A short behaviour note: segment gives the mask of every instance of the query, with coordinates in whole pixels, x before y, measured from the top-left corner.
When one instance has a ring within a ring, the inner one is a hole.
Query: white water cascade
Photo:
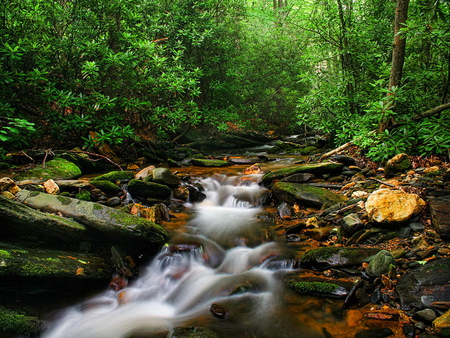
[[[323,337],[322,333],[299,323],[298,319],[289,313],[284,302],[286,291],[281,278],[290,267],[285,264],[275,262],[281,250],[280,245],[271,239],[267,229],[257,216],[262,210],[258,202],[264,189],[249,181],[222,176],[201,180],[207,197],[202,203],[192,206],[194,216],[186,225],[185,229],[166,245],[136,281],[119,291],[109,290],[83,303],[65,310],[58,319],[51,323],[43,335],[44,338],[76,338],[172,337],[173,329],[178,326],[205,326],[214,330],[222,337],[248,338],[253,337]]]

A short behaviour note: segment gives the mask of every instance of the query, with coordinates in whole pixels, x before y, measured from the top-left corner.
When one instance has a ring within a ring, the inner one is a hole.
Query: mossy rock
[[[95,188],[99,189],[107,195],[109,196],[113,196],[117,195],[122,192],[121,188],[116,184],[108,180],[91,180],[90,182]]]
[[[0,243],[0,256],[2,263],[0,267],[0,276],[51,278],[82,278],[101,279],[108,280],[113,272],[112,266],[105,260],[92,254],[58,250],[27,248],[9,244]]]
[[[112,242],[125,247],[133,249],[146,248],[151,249],[150,242],[159,245],[167,240],[168,234],[162,227],[154,223],[133,215],[96,203],[42,193],[22,190],[16,194],[17,199],[30,207],[52,213],[60,213],[81,223],[99,235],[96,239],[107,244]]]
[[[172,173],[169,169],[165,168],[155,168],[152,172],[152,180],[153,182],[169,186],[174,187],[178,186],[180,183],[180,181],[178,177]]]
[[[59,156],[57,157],[65,159],[75,164],[79,167],[83,174],[90,174],[95,172],[99,172],[106,169],[104,169],[99,163],[101,162],[90,160],[88,155],[84,153],[80,152],[81,153],[73,152],[65,152],[57,155]]]
[[[137,197],[145,199],[150,198],[162,199],[166,199],[170,198],[172,192],[170,188],[165,185],[153,182],[148,182],[134,179],[129,182],[128,187],[129,192],[133,197]]]
[[[3,331],[12,332],[25,335],[30,337],[38,336],[42,331],[44,322],[36,317],[32,316],[0,306],[0,329]]]
[[[74,179],[79,177],[82,173],[80,169],[73,163],[67,160],[61,158],[57,158],[46,162],[45,168],[41,165],[20,174],[14,177],[14,180],[18,181],[27,180],[40,180],[44,181],[51,178],[55,180],[60,179],[62,180],[67,179]]]
[[[270,184],[274,180],[278,180],[299,173],[310,173],[315,175],[332,174],[337,174],[341,172],[344,166],[342,163],[336,163],[326,162],[324,163],[301,164],[269,172],[264,175],[261,180],[262,184],[266,185]]]
[[[44,242],[45,244],[59,247],[76,246],[81,242],[88,240],[93,234],[83,225],[73,220],[52,214],[48,214],[31,208],[19,202],[7,199],[0,196],[0,230],[3,233],[2,238],[6,237],[6,234],[24,239],[33,238],[39,238],[39,241]],[[59,196],[57,198],[64,198]]]
[[[300,262],[301,266],[305,267],[319,268],[330,267],[355,266],[359,266],[369,257],[374,255],[380,251],[379,249],[348,248],[346,247],[323,247],[310,250],[301,257]]]
[[[222,160],[200,159],[192,159],[191,162],[194,166],[205,167],[223,167],[231,165],[226,161]]]
[[[174,338],[219,338],[220,336],[215,332],[211,329],[206,327],[176,327],[171,337]]]
[[[80,200],[87,201],[91,201],[91,197],[90,192],[89,190],[81,190],[80,192],[76,194],[75,198],[76,198]]]
[[[345,202],[348,198],[344,196],[320,187],[316,187],[298,183],[276,182],[272,188],[273,192],[279,201],[286,202],[292,204],[296,202],[309,206],[320,208],[325,207],[329,207],[335,204]]]
[[[125,181],[130,181],[128,180],[134,179],[134,172],[130,171],[111,171],[111,172],[98,176],[91,180],[91,182],[100,181],[109,181],[113,183]]]
[[[289,281],[288,286],[292,288],[296,292],[300,294],[316,294],[334,296],[342,296],[347,294],[344,288],[335,283],[312,281]]]

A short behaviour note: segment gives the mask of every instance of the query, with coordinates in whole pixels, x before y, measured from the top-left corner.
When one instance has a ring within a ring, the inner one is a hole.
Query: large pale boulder
[[[404,222],[420,212],[427,203],[417,195],[403,192],[404,191],[385,189],[380,189],[375,191],[369,196],[365,205],[369,218],[373,221],[380,223],[397,223]]]

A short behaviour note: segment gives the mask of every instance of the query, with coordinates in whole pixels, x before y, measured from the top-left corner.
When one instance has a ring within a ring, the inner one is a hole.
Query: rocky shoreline
[[[269,157],[201,158],[197,155],[189,160],[169,162],[174,166],[195,166],[217,168],[233,165],[248,165],[247,173],[263,173],[259,183],[267,188],[260,201],[269,209],[259,218],[269,218],[274,224],[274,232],[290,246],[309,244],[310,249],[287,257],[280,256],[280,260],[289,260],[302,269],[285,276],[285,282],[295,293],[342,299],[344,309],[363,309],[364,317],[378,321],[394,322],[399,332],[368,328],[357,333],[357,337],[450,337],[450,211],[449,166],[447,162],[413,163],[407,155],[400,154],[388,162],[384,168],[378,168],[348,156],[338,155],[320,163],[316,156],[282,169],[264,170]],[[160,249],[170,235],[163,225],[171,222],[172,213],[182,212],[185,201],[198,202],[204,198],[202,190],[189,175],[162,167],[136,165],[125,171],[114,170],[94,178],[78,179],[82,175],[91,173],[90,163],[84,155],[71,153],[57,157],[41,166],[10,178],[0,179],[0,209],[2,240],[0,244],[0,274],[10,291],[13,279],[18,286],[34,283],[40,288],[52,280],[85,287],[91,283],[101,287],[109,284],[112,289],[120,290],[129,278],[139,275],[138,268]],[[6,332],[37,336],[41,330],[44,318],[36,310],[36,302],[43,301],[26,287],[14,297],[4,297],[0,326]],[[276,144],[276,152],[293,146],[291,142]],[[28,307],[20,297],[31,301]]]

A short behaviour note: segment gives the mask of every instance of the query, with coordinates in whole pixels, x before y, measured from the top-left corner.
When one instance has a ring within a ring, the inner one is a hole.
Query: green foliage
[[[24,119],[20,118],[12,118],[4,117],[0,119],[0,141],[5,144],[14,145],[15,148],[19,147],[26,146],[30,140],[30,134],[35,132],[34,124]]]

